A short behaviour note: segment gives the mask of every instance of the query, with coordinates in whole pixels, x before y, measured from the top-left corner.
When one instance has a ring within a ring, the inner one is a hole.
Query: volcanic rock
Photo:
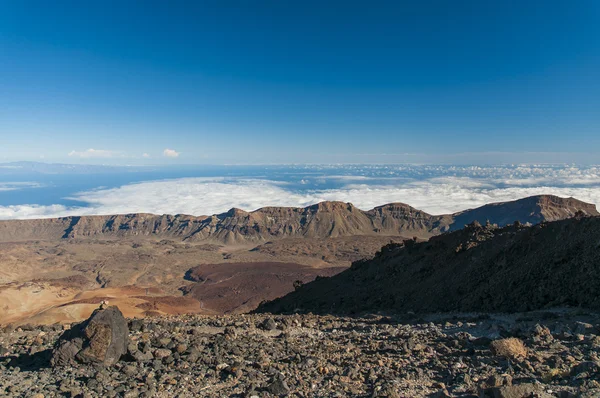
[[[279,396],[287,394],[290,390],[287,384],[284,379],[278,378],[268,385],[267,390],[270,393],[274,395]]]
[[[260,326],[262,330],[269,331],[276,329],[277,325],[275,321],[271,318],[269,317],[262,322]]]
[[[115,364],[126,353],[129,340],[127,322],[120,311],[115,305],[104,309],[98,309],[84,322],[74,325],[61,335],[52,353],[51,366],[72,366],[79,363],[86,364],[97,364],[108,366]]]

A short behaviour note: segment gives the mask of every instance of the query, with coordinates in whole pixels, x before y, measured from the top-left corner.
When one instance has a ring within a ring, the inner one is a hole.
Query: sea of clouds
[[[299,166],[293,169],[294,178],[275,178],[267,172],[261,177],[225,177],[179,178],[139,182],[112,188],[101,188],[72,194],[68,199],[77,201],[82,205],[70,206],[59,204],[48,205],[26,204],[0,206],[0,219],[44,218],[79,215],[137,213],[206,215],[224,212],[233,207],[250,211],[267,206],[289,206],[302,207],[322,201],[337,201],[350,202],[364,210],[392,202],[402,202],[433,214],[450,213],[494,202],[507,201],[540,194],[552,194],[564,197],[572,197],[595,204],[600,204],[600,166],[550,166],[546,165],[474,166],[385,166],[330,166]],[[20,189],[19,183],[0,184],[0,189]]]

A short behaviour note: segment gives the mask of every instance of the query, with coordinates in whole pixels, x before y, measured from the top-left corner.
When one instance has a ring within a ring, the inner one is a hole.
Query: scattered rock
[[[600,397],[600,369],[597,349],[592,344],[592,334],[587,334],[584,342],[574,341],[572,335],[546,340],[547,332],[565,324],[573,330],[574,320],[585,320],[596,328],[600,322],[600,315],[542,319],[539,315],[522,316],[519,321],[507,320],[508,315],[481,317],[437,314],[426,320],[410,316],[406,319],[373,315],[362,317],[345,317],[305,315],[271,316],[246,314],[215,317],[189,315],[148,318],[142,320],[141,331],[131,332],[126,354],[113,366],[96,366],[96,362],[82,363],[75,361],[77,367],[48,367],[54,344],[63,331],[46,329],[40,341],[40,330],[31,327],[8,334],[0,334],[0,344],[9,351],[0,360],[0,395],[29,397],[39,393],[47,396],[168,397],[189,396],[212,397],[226,396],[245,397],[364,397],[413,398],[422,397],[459,398],[514,398],[553,397],[557,398]],[[482,344],[491,333],[527,338],[527,357],[514,354],[509,361],[499,346],[492,351]],[[287,328],[283,334],[264,333],[262,326],[268,318]],[[61,338],[62,345],[68,347],[72,341]],[[70,354],[76,358],[83,345]],[[73,325],[73,334],[81,329],[81,325]]]

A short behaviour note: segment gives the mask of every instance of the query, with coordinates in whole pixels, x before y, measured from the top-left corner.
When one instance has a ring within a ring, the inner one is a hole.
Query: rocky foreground
[[[373,316],[357,318],[305,315],[242,315],[215,317],[193,315],[127,320],[126,352],[115,362],[95,363],[89,359],[102,350],[101,344],[121,344],[116,336],[117,330],[106,330],[102,323],[88,323],[85,333],[95,342],[76,355],[78,348],[73,350],[74,360],[64,357],[65,338],[78,335],[81,325],[73,325],[57,345],[59,338],[69,326],[23,326],[15,330],[9,327],[0,333],[0,396],[45,397],[65,396],[150,397],[200,396],[221,397],[344,397],[348,396],[369,397],[600,397],[600,315],[577,310],[556,311],[508,315],[442,315],[419,318],[410,315],[401,317]]]

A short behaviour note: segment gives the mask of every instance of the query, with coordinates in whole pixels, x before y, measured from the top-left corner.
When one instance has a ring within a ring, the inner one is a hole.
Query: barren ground
[[[319,275],[330,276],[346,268],[355,259],[372,256],[384,244],[403,238],[371,237],[332,238],[323,240],[295,239],[279,241],[272,244],[226,246],[202,243],[186,243],[174,240],[158,240],[146,237],[109,240],[95,239],[75,239],[52,241],[33,241],[0,243],[0,324],[21,323],[49,324],[79,321],[88,317],[103,299],[118,306],[127,317],[190,313],[209,314],[239,313],[254,309],[261,301],[273,299],[292,291],[296,280],[307,283]],[[185,277],[193,268],[203,278],[195,281]]]
[[[597,314],[576,310],[553,310],[543,312],[508,315],[451,314],[417,317],[366,316],[362,318],[304,315],[277,316],[267,315],[239,315],[217,316],[189,315],[147,318],[129,321],[131,343],[127,354],[114,366],[107,368],[88,366],[50,368],[49,363],[50,352],[63,327],[59,325],[0,330],[0,396],[19,397],[43,396],[126,397],[387,397],[477,398],[482,397],[592,398],[600,396],[599,319]],[[520,343],[507,345],[505,337]]]

